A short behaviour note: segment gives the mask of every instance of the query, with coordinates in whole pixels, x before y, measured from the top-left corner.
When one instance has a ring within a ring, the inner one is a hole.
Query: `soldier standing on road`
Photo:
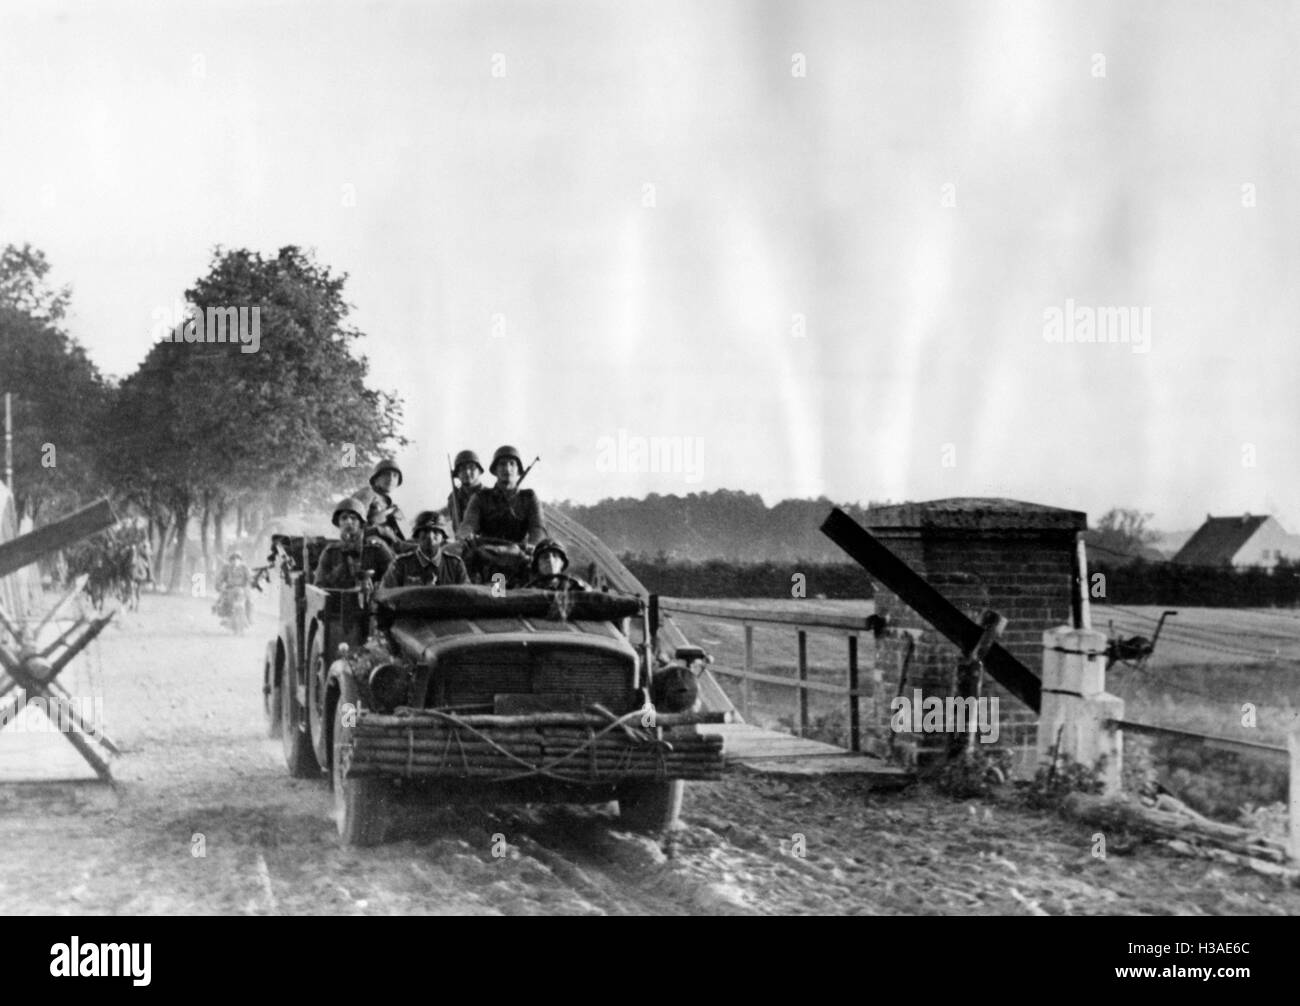
[[[363,572],[369,570],[376,579],[383,577],[394,560],[394,553],[381,538],[365,536],[365,519],[359,503],[350,497],[338,504],[333,513],[332,521],[340,532],[340,540],[327,545],[321,554],[312,581],[315,586],[331,589],[350,589],[358,586]]]
[[[523,468],[519,453],[513,446],[505,445],[495,451],[490,468],[497,481],[493,488],[480,490],[472,496],[456,533],[462,541],[478,535],[502,539],[521,544],[534,544],[546,537],[541,504],[532,490],[517,488]]]
[[[384,459],[378,462],[370,478],[368,487],[358,491],[354,496],[366,511],[366,519],[373,511],[374,517],[371,525],[376,533],[392,547],[406,539],[399,524],[403,516],[392,500],[391,492],[394,487],[402,485],[403,475],[397,464],[392,459]]]
[[[417,516],[412,532],[418,543],[416,550],[399,556],[389,568],[381,583],[383,588],[419,585],[444,585],[469,583],[465,563],[458,557],[446,551],[444,547],[449,539],[451,530],[445,519],[440,517],[434,511],[423,511]]]
[[[455,457],[452,474],[458,483],[448,497],[448,513],[453,524],[457,526],[464,518],[471,498],[484,488],[480,480],[483,470],[480,460],[476,452],[467,449],[459,452]]]

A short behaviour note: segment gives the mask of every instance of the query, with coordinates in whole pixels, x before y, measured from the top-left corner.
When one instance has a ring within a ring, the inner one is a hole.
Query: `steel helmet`
[[[349,497],[338,504],[334,509],[332,517],[332,522],[336,527],[339,526],[340,518],[343,513],[351,513],[355,515],[363,526],[366,522],[366,516],[357,500],[353,498]]]
[[[233,561],[237,560],[242,561],[243,558],[241,553],[237,551],[233,551],[229,556],[229,561]]]
[[[421,531],[427,528],[442,533],[445,539],[450,540],[452,536],[451,527],[445,516],[433,511],[426,510],[418,513],[411,531],[412,537],[418,537]]]
[[[391,471],[395,473],[397,478],[397,483],[400,487],[403,481],[403,477],[400,467],[391,459],[382,459],[375,467],[370,478],[369,483],[372,488],[376,479],[385,471]]]
[[[417,536],[424,528],[436,526],[438,514],[434,511],[426,510],[417,514],[411,530],[412,537]]]
[[[490,469],[494,474],[497,464],[504,459],[511,459],[515,460],[521,474],[523,470],[523,463],[518,451],[513,446],[507,445],[503,445],[495,451],[491,464]]]
[[[473,450],[466,449],[459,452],[456,456],[453,465],[453,472],[459,471],[463,464],[471,463],[478,467],[480,473],[484,470],[479,457]]]
[[[562,561],[562,571],[568,568],[569,559],[565,550],[559,542],[550,538],[545,538],[535,546],[532,558],[532,566],[535,573],[540,559],[547,552],[558,554]]]

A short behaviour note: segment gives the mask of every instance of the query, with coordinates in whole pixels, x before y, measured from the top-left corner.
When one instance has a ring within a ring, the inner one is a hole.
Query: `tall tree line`
[[[186,290],[186,317],[169,320],[136,371],[117,384],[106,380],[61,325],[71,292],[47,285],[48,263],[39,251],[9,246],[0,256],[0,390],[15,392],[15,485],[18,504],[40,520],[107,492],[124,512],[147,520],[159,562],[170,545],[173,586],[183,572],[187,539],[195,524],[205,558],[211,546],[221,557],[227,528],[237,535],[255,534],[270,516],[313,505],[352,487],[359,469],[400,444],[401,401],[367,385],[368,362],[356,349],[362,333],[351,324],[344,292],[347,279],[292,245],[269,257],[244,249],[214,249],[208,271]],[[222,320],[221,341],[214,341],[213,318]]]

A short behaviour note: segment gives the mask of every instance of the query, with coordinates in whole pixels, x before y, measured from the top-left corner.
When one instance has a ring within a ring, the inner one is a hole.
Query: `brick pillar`
[[[982,609],[992,608],[1009,619],[1001,644],[1041,676],[1043,632],[1070,622],[1073,554],[1077,533],[1087,527],[1084,513],[1006,499],[960,498],[874,508],[867,512],[867,525],[874,535],[962,611],[977,622]],[[947,734],[891,732],[890,701],[898,692],[909,630],[916,640],[902,694],[910,700],[918,687],[924,696],[955,696],[955,671],[960,652],[889,590],[876,583],[876,613],[890,615],[893,632],[881,641],[876,659],[881,679],[871,721],[863,726],[872,751],[888,749],[892,733],[895,751],[923,766],[943,759],[949,738]],[[996,684],[985,672],[984,695],[999,698],[999,743],[1016,751],[1018,769],[1032,766],[1038,716]]]

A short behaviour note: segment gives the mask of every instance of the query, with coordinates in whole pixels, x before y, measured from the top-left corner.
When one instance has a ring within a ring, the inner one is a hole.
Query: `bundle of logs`
[[[540,776],[577,783],[604,783],[629,779],[720,779],[724,765],[721,735],[669,728],[663,735],[641,728],[637,719],[624,724],[590,713],[543,713],[507,716],[489,715],[453,716],[401,710],[391,715],[359,713],[346,770],[349,775],[374,774],[410,777],[482,778],[502,781]],[[722,721],[723,713],[658,714],[656,727],[688,727],[699,722]]]

